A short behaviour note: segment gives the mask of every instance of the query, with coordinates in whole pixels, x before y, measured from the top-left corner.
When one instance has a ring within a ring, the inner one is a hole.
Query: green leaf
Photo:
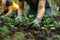
[[[3,26],[2,29],[2,31],[6,33],[10,31],[9,30],[7,26]]]

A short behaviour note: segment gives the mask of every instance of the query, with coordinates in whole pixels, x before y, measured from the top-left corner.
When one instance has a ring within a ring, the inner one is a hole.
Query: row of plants
[[[47,15],[46,15],[43,17],[42,23],[40,25],[38,28],[35,28],[31,25],[31,23],[34,19],[33,19],[33,15],[31,15],[29,16],[29,19],[25,19],[25,17],[24,16],[22,20],[23,22],[21,22],[21,20],[18,19],[18,20],[15,20],[13,18],[9,17],[2,18],[0,17],[0,36],[1,36],[1,38],[3,38],[3,40],[5,40],[8,36],[10,37],[11,35],[13,35],[15,32],[20,32],[22,30],[26,31],[26,32],[30,30],[36,30],[38,31],[41,30],[45,32],[45,35],[47,35],[47,36],[52,36],[50,34],[51,33],[51,30],[55,30],[58,26],[56,23],[52,21],[52,18],[49,17],[48,19]],[[10,35],[10,36],[9,35]]]

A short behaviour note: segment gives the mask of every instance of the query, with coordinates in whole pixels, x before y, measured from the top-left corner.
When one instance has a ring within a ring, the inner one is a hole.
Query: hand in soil
[[[36,30],[40,30],[40,24],[34,23],[32,26],[32,28]]]
[[[40,25],[36,23],[35,23],[31,26],[35,27],[39,27]]]
[[[37,18],[33,21],[32,22],[33,25],[31,26],[38,28],[40,27],[41,20],[38,18]]]

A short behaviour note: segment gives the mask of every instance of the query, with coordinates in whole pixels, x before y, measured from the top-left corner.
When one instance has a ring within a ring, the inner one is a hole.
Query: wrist
[[[38,16],[36,17],[41,20],[42,18]]]
[[[37,18],[34,20],[36,23],[41,23],[41,19]]]

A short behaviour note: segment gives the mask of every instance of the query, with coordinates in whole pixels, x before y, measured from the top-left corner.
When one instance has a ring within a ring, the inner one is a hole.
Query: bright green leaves
[[[4,26],[0,29],[5,33],[9,32],[9,30],[7,26]]]

